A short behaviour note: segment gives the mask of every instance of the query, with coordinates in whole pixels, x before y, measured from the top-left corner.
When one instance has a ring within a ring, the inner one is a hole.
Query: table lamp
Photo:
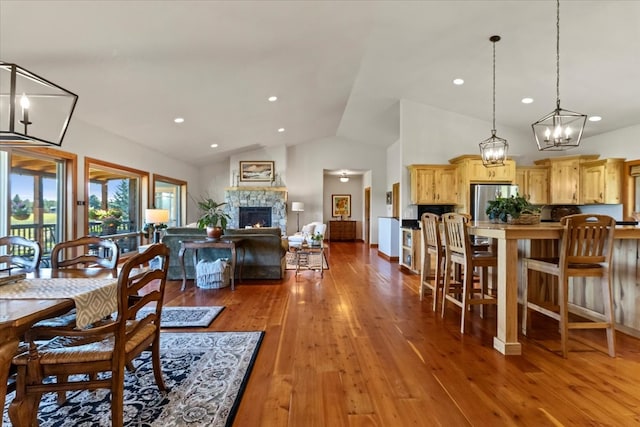
[[[299,212],[304,211],[304,203],[300,202],[292,202],[292,208],[291,206],[292,211],[297,213],[297,232],[301,231],[300,230],[299,219]]]
[[[160,242],[160,229],[164,228],[165,224],[169,219],[169,210],[165,209],[145,209],[145,222],[148,224],[153,224],[154,229],[153,242],[154,244]]]

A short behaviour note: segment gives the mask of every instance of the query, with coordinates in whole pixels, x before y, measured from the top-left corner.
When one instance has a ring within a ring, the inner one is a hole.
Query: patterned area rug
[[[225,306],[176,307],[171,307],[163,306],[162,310],[161,325],[162,328],[200,327],[206,327],[210,325],[213,320],[222,312]],[[143,309],[139,311],[139,316],[146,315],[147,310]]]
[[[137,371],[125,374],[124,417],[124,426],[195,426],[199,427],[222,426],[231,426],[261,342],[264,332],[173,333],[162,333],[161,344],[161,356],[164,379],[169,392],[160,392],[156,386],[153,374],[150,352],[145,352],[133,362]],[[40,427],[111,426],[110,392],[106,390],[67,392],[67,402],[60,407],[57,403],[57,394],[49,393],[44,395],[39,408],[38,419]],[[3,426],[11,426],[5,406]],[[13,399],[14,393],[7,395],[7,406]]]
[[[295,259],[295,254],[291,252],[286,252],[286,270],[296,270]],[[309,263],[312,265],[319,265],[319,261],[320,254],[309,254]],[[329,269],[328,263],[325,254],[322,254],[322,262],[324,271]]]

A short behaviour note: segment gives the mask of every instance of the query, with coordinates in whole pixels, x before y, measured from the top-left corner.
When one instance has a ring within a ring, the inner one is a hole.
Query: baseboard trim
[[[389,261],[390,262],[395,263],[399,262],[399,256],[390,256],[379,251],[378,252],[378,256]]]

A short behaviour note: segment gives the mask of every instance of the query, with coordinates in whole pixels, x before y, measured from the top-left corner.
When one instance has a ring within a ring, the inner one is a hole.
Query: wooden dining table
[[[498,259],[497,270],[497,332],[493,342],[493,348],[505,355],[520,355],[522,351],[520,342],[518,340],[518,284],[519,272],[518,265],[519,259],[518,242],[522,240],[560,239],[564,229],[559,222],[543,222],[532,225],[517,225],[502,223],[478,222],[470,222],[469,227],[469,234],[482,237],[497,239],[497,255]],[[631,226],[620,226],[615,228],[614,239],[640,239],[640,228]]]
[[[39,321],[64,314],[75,307],[75,301],[71,298],[58,298],[6,299],[0,298],[0,408],[4,407],[7,390],[7,383],[12,359],[15,355],[20,341],[31,326]],[[25,283],[32,279],[46,279],[57,278],[70,280],[92,278],[112,278],[115,283],[118,277],[108,270],[96,268],[88,268],[86,269],[66,269],[62,270],[42,269],[32,273],[28,273]],[[10,272],[14,274],[20,274],[19,270]]]

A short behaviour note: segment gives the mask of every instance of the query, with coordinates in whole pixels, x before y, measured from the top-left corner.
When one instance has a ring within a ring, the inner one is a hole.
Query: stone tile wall
[[[243,189],[242,186],[225,190],[225,201],[227,204],[226,208],[231,218],[228,224],[228,228],[238,228],[239,224],[239,207],[271,207],[271,221],[273,227],[280,227],[284,236],[286,234],[287,218],[287,192],[285,188],[275,188],[271,187]]]

